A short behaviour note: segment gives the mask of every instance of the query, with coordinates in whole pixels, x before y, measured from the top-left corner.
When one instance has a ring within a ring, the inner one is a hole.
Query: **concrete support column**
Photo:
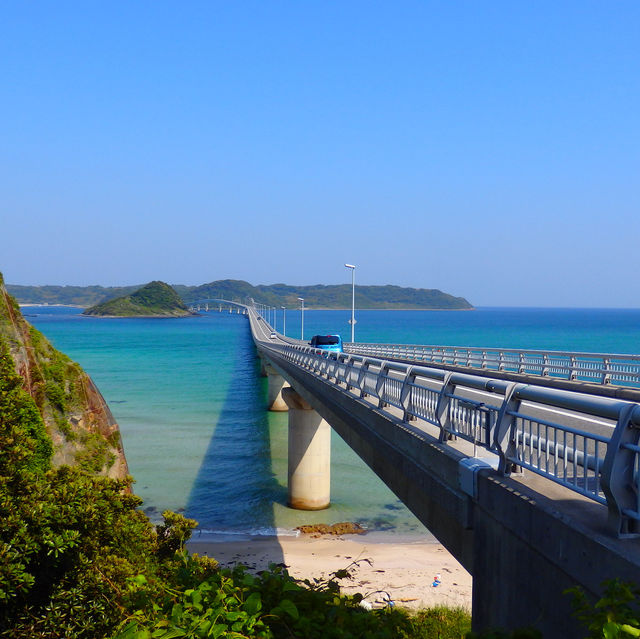
[[[283,412],[289,409],[282,396],[282,389],[289,387],[289,383],[274,369],[271,366],[267,365],[266,370],[268,381],[268,408],[270,411]]]
[[[330,506],[330,441],[331,429],[328,423],[300,397],[294,389],[288,387],[282,389],[282,396],[289,409],[288,434],[288,505],[293,508],[303,510],[320,510]]]

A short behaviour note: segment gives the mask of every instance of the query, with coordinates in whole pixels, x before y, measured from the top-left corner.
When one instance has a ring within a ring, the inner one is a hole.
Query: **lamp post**
[[[273,308],[273,327],[274,331],[277,331],[277,310],[275,306]]]
[[[281,308],[283,311],[283,336],[286,336],[286,308],[285,306],[281,306]]]
[[[301,340],[304,340],[304,298],[297,298],[301,303]]]
[[[354,333],[356,321],[355,318],[355,272],[356,266],[351,264],[345,264],[345,268],[351,269],[352,275],[352,309],[351,318],[349,322],[351,325],[351,342],[354,343],[355,342]]]

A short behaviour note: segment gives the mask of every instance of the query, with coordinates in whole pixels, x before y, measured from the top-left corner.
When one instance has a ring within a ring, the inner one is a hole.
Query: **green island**
[[[84,310],[83,315],[102,317],[183,317],[193,315],[189,310],[174,289],[166,283],[159,281],[153,281],[131,294],[108,300]]]
[[[173,285],[173,289],[186,305],[205,299],[223,299],[244,303],[251,299],[258,303],[278,307],[283,305],[294,308],[299,306],[298,297],[304,297],[306,307],[322,309],[346,309],[351,307],[351,285],[328,285],[294,286],[283,284],[261,285],[255,286],[245,281],[224,279],[197,286]],[[465,298],[454,296],[436,289],[412,288],[389,285],[379,286],[358,286],[356,288],[356,304],[359,309],[422,310],[470,310],[474,308]],[[89,307],[100,306],[108,300],[125,299],[139,293],[140,286],[123,287],[79,286],[37,286],[7,285],[8,291],[22,304],[54,304]]]

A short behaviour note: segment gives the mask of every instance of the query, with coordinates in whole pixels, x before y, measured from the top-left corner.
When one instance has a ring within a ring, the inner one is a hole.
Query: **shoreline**
[[[328,579],[333,572],[352,566],[352,578],[340,580],[341,592],[345,594],[362,593],[374,607],[382,606],[385,592],[399,606],[411,609],[416,609],[441,605],[471,609],[472,577],[441,544],[428,539],[406,540],[390,540],[368,535],[302,535],[256,536],[232,540],[227,537],[201,536],[188,541],[186,545],[190,552],[213,557],[225,568],[244,563],[251,571],[258,572],[268,568],[270,563],[283,564],[295,579]],[[436,575],[440,575],[440,584],[433,587]]]
[[[370,311],[458,311],[476,311],[477,307],[469,308],[359,308],[355,310]],[[19,302],[20,307],[28,306],[29,307],[55,307],[78,308],[90,308],[90,306],[75,304],[51,303],[35,303]],[[305,307],[305,311],[317,310],[320,311],[351,311],[351,308],[317,307]],[[122,316],[102,316],[105,317],[124,317]],[[200,313],[194,313],[191,315],[197,315]],[[293,308],[291,310],[297,310]]]

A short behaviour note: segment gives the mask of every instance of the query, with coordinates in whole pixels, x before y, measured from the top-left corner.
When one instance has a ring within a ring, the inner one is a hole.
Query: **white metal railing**
[[[640,355],[634,355],[505,349],[489,348],[364,343],[345,343],[345,352],[385,359],[398,359],[423,363],[457,366],[544,376],[603,384],[616,384],[633,387],[640,387]]]

